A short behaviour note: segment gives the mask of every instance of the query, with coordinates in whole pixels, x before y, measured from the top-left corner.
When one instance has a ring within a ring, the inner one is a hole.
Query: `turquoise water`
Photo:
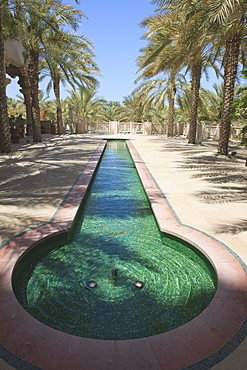
[[[216,287],[216,277],[213,268],[205,258],[191,246],[182,241],[160,233],[131,157],[124,141],[109,141],[85,203],[81,207],[75,219],[67,242],[50,242],[37,252],[30,253],[17,267],[13,277],[13,286],[18,300],[29,313],[45,324],[67,333],[83,337],[116,340],[140,338],[165,332],[184,324],[192,319],[205,309],[213,297]],[[141,290],[132,285],[137,279],[145,283]],[[98,284],[94,289],[87,288],[87,282],[92,280]],[[117,280],[112,279],[112,269],[117,269]]]

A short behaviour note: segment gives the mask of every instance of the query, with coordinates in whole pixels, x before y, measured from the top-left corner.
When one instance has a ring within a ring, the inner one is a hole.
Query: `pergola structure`
[[[6,74],[13,78],[19,77],[18,83],[21,87],[19,91],[23,94],[24,98],[24,102],[26,106],[26,116],[28,128],[31,127],[32,121],[31,107],[31,103],[30,86],[27,73],[23,54],[24,48],[20,42],[13,40],[9,40],[5,42],[4,50],[5,56]],[[6,84],[10,83],[10,80],[7,79]]]

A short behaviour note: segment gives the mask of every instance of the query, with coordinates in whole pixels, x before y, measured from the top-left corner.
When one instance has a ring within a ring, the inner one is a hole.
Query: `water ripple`
[[[190,245],[175,238],[161,235],[132,161],[124,143],[109,142],[90,192],[87,202],[76,218],[72,227],[74,234],[68,243],[59,247],[51,245],[49,254],[41,258],[37,252],[30,265],[30,257],[20,271],[16,271],[15,290],[18,299],[26,310],[39,320],[52,327],[71,334],[90,338],[109,339],[131,339],[153,335],[170,330],[184,324],[202,312],[212,299],[215,292],[216,278],[212,267],[206,259]],[[140,290],[133,285],[136,280],[144,282],[144,287]],[[97,284],[97,288],[89,288],[86,283],[94,280]],[[117,279],[112,278],[112,269],[117,269]],[[118,149],[117,155],[115,150],[117,145]]]

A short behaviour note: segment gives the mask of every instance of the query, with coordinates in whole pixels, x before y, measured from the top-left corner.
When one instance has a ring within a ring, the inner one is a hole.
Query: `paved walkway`
[[[0,154],[0,190],[1,194],[0,207],[0,222],[1,226],[0,235],[0,245],[20,233],[25,231],[31,227],[35,227],[47,222],[52,218],[64,198],[97,147],[101,139],[87,136],[77,135],[57,136],[43,135],[43,143],[32,143],[30,138],[26,138],[21,139],[21,144],[12,144],[13,152],[9,155]]]
[[[207,142],[200,145],[185,145],[186,141],[179,138],[171,139],[159,137],[147,136],[140,138],[133,138],[133,143],[161,189],[169,201],[173,209],[182,223],[200,230],[214,237],[226,245],[239,255],[242,260],[247,264],[247,169],[245,165],[247,149],[230,145],[231,151],[237,151],[236,157],[228,158],[216,156],[217,150],[217,144],[213,142]],[[233,353],[214,367],[213,370],[243,370],[247,368],[247,338]]]
[[[123,137],[132,139],[134,145],[182,223],[200,230],[216,238],[224,243],[239,255],[247,265],[247,221],[246,214],[247,192],[247,169],[245,165],[247,149],[233,146],[231,150],[236,151],[237,155],[230,158],[223,158],[215,156],[217,150],[215,142],[208,142],[201,145],[186,145],[186,140],[180,138],[170,139],[158,136],[124,135]],[[15,152],[10,155],[0,155],[0,184],[1,197],[0,220],[2,226],[0,232],[0,243],[3,244],[14,236],[31,228],[47,222],[51,219],[73,183],[100,142],[101,137],[97,136],[72,135],[59,137],[45,137],[43,143],[34,144],[22,139],[22,143],[13,145]],[[213,368],[219,370],[244,370],[247,365],[247,340],[244,340],[235,351]],[[0,369],[11,369],[8,365],[0,361]]]

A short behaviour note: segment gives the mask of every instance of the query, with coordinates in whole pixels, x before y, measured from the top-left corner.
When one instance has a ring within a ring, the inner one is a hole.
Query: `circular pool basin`
[[[41,242],[33,249],[25,254],[15,269],[13,276],[13,287],[17,298],[23,307],[34,317],[49,326],[70,334],[88,338],[114,340],[135,339],[159,334],[181,326],[198,315],[208,306],[216,291],[216,274],[211,264],[199,250],[181,239],[167,234],[161,233],[125,142],[112,141],[108,143],[86,198],[80,208],[69,233],[65,238],[57,241],[53,238]],[[143,283],[142,289],[136,289],[134,283],[138,281]],[[92,281],[96,283],[93,288],[87,285]]]

